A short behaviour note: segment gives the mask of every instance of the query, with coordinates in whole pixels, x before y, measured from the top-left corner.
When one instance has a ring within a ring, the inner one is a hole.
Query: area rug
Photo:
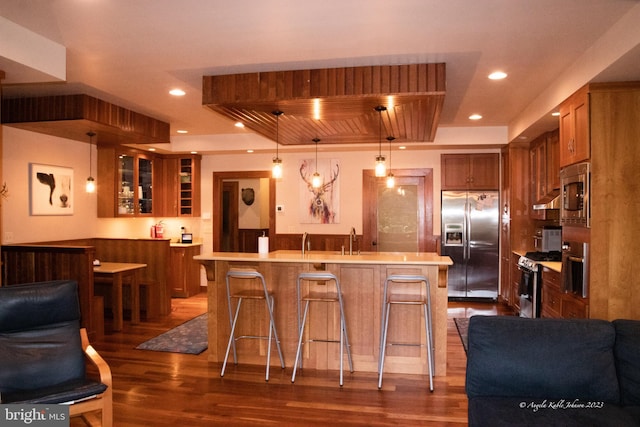
[[[208,348],[207,321],[207,314],[205,313],[186,322],[137,346],[136,349],[164,352],[169,352],[189,354],[199,354]]]
[[[468,350],[468,332],[469,318],[454,318],[454,322],[456,326],[466,354]]]

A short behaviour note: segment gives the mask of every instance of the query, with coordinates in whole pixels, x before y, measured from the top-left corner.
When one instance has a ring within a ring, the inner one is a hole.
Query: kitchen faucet
[[[301,244],[302,255],[306,254],[305,253],[305,244],[308,246],[306,250],[310,250],[310,239],[308,239],[308,233],[306,232],[304,232],[302,236],[302,246]]]
[[[356,240],[357,239],[356,232],[354,227],[352,227],[350,232],[349,239],[349,255],[353,255],[353,244]]]

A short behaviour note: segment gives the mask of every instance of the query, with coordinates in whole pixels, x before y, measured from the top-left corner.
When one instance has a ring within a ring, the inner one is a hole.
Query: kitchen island
[[[329,270],[340,279],[344,300],[347,325],[355,372],[377,372],[383,286],[387,276],[393,274],[419,274],[428,277],[430,284],[435,355],[435,376],[446,375],[447,339],[447,271],[452,262],[450,258],[431,253],[368,253],[353,255],[319,251],[303,253],[299,251],[275,251],[267,254],[216,252],[193,257],[205,267],[208,284],[208,321],[209,361],[223,362],[230,329],[226,297],[225,276],[229,268],[251,268],[261,272],[265,277],[269,290],[274,294],[276,323],[287,368],[292,368],[297,342],[296,278],[300,272]],[[393,346],[388,348],[385,360],[385,373],[399,373],[428,374],[423,320],[418,306],[403,306],[392,309],[389,327],[389,341],[411,343],[421,342],[423,347]],[[315,342],[304,346],[303,367],[314,369],[339,369],[339,345]],[[339,310],[333,306],[317,306],[310,314],[312,333],[315,338],[335,339],[339,337]],[[252,310],[244,306],[236,335],[267,335],[269,322],[262,302]],[[265,340],[245,340],[238,344],[239,363],[264,364],[267,348]],[[272,364],[278,363],[277,357],[272,357]]]

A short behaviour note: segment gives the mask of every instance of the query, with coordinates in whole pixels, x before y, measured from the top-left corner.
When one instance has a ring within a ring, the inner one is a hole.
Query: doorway
[[[229,182],[235,180],[265,178],[269,178],[268,191],[268,207],[269,211],[268,234],[270,237],[270,250],[277,248],[277,244],[275,230],[275,200],[275,179],[271,178],[271,171],[237,171],[233,172],[213,172],[212,188],[212,237],[213,235],[212,250],[216,252],[224,251],[223,247],[235,248],[239,248],[239,236],[234,237],[230,233],[228,239],[236,239],[233,241],[225,242],[225,216],[230,219],[234,213],[225,212],[225,182]],[[238,198],[238,188],[231,190],[227,187],[226,191],[235,191],[235,197]],[[237,202],[231,202],[229,199],[228,203],[233,203],[237,206]],[[232,224],[227,224],[227,226],[232,226]]]
[[[433,182],[432,169],[405,169],[403,170],[394,170],[396,184],[393,189],[387,189],[385,180],[376,177],[373,170],[363,170],[363,229],[362,248],[366,251],[384,252],[389,251],[416,252],[437,252],[437,244],[436,239],[433,235]]]
[[[237,181],[224,181],[222,193],[222,211],[221,209],[222,219],[221,234],[220,238],[221,246],[220,250],[224,252],[237,252],[239,247],[239,211],[238,206],[239,200],[238,196],[239,192],[239,185]]]

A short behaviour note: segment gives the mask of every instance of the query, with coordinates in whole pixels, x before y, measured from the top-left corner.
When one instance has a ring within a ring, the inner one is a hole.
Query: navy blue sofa
[[[474,316],[469,320],[466,383],[466,392],[469,399],[468,419],[470,427],[485,426],[618,426],[640,426],[640,321],[624,320],[607,321],[591,319],[529,319],[512,316]]]

